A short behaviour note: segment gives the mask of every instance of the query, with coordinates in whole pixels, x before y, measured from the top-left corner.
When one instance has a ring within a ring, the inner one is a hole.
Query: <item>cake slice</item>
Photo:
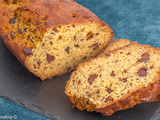
[[[43,80],[50,79],[55,76],[59,76],[65,73],[73,70],[77,67],[79,63],[87,60],[90,58],[95,56],[103,50],[113,38],[113,33],[107,24],[99,19],[96,15],[86,8],[80,5],[72,0],[0,0],[0,22],[1,20],[0,29],[0,36],[6,45],[10,50],[24,65],[27,69]]]
[[[158,48],[154,48],[148,45],[142,45],[135,42],[130,43],[125,40],[121,40],[116,42],[115,42],[108,46],[108,51],[107,49],[97,57],[91,59],[86,62],[80,64],[76,70],[72,74],[65,88],[65,92],[71,101],[78,109],[83,110],[100,112],[102,115],[106,115],[108,116],[112,115],[116,111],[123,110],[134,106],[137,104],[154,101],[160,100],[160,51]],[[119,50],[118,48],[115,44],[119,44]],[[112,50],[113,47],[117,49]]]
[[[110,43],[110,44],[106,46],[106,48],[102,50],[102,51],[98,56],[105,53],[113,50],[118,49],[130,44],[131,42],[127,39],[121,39],[117,40],[112,42],[114,43]]]

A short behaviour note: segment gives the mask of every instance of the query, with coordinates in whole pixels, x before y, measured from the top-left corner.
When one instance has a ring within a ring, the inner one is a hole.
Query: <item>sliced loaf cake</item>
[[[106,116],[112,115],[115,111],[122,110],[135,106],[137,104],[154,101],[160,100],[160,51],[158,48],[154,48],[148,45],[142,45],[135,42],[130,43],[129,41],[125,40],[121,40],[116,42],[115,42],[108,46],[108,51],[107,49],[97,57],[93,58],[86,62],[80,64],[76,70],[72,74],[69,81],[67,83],[65,90],[66,95],[68,96],[71,101],[78,109],[83,110],[100,112],[103,115],[108,115]]]

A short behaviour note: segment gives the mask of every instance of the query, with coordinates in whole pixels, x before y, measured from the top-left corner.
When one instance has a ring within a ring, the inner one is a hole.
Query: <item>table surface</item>
[[[129,0],[111,0],[113,1],[107,0],[84,0],[86,1],[79,0],[75,0],[75,1],[88,8],[101,18],[104,21],[108,23],[111,28],[114,32],[114,37],[119,38],[124,38],[128,39],[132,41],[136,41],[139,43],[144,44],[148,44],[155,47],[160,47],[160,39],[159,41],[160,35],[160,16],[158,16],[160,13],[160,2],[156,0],[149,1],[145,0],[141,0],[141,1],[137,0],[133,1]],[[45,120],[49,119],[45,117],[33,112],[23,108],[13,103],[8,101],[1,98],[0,99],[0,116],[6,115],[11,116],[17,115],[18,119],[24,120],[22,119],[35,120],[39,119],[43,120]]]

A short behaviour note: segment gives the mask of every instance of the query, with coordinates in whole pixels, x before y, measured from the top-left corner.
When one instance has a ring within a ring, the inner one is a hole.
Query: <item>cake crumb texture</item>
[[[160,51],[158,48],[154,48],[148,45],[142,45],[135,42],[130,42],[127,40],[121,40],[111,43],[106,50],[98,56],[89,60],[86,62],[80,64],[76,70],[72,74],[69,81],[67,83],[65,90],[66,95],[68,96],[71,101],[78,109],[83,110],[100,112],[102,115],[106,115],[108,116],[112,115],[115,111],[122,110],[135,106],[137,104],[154,101],[160,100],[160,56]],[[111,50],[112,46],[116,49]],[[114,46],[118,44],[118,47]]]

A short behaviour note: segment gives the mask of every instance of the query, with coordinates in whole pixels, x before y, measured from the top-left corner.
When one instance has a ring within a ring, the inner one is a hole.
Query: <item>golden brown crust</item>
[[[91,112],[96,111],[96,106],[90,101],[88,100],[90,99],[84,98],[78,98],[75,96],[69,96],[70,101],[71,99],[72,105],[73,103],[76,107],[77,108],[80,110],[86,110]]]
[[[71,96],[68,92],[67,89],[71,80],[73,79],[76,74],[76,71],[74,71],[71,75],[69,80],[67,82],[65,89],[65,93],[69,98],[71,101],[78,109],[83,110],[100,112],[101,114],[105,116],[105,115],[109,116],[113,114],[115,112],[120,110],[124,110],[128,108],[130,108],[138,104],[143,103],[149,102],[158,101],[160,100],[160,70],[157,74],[157,77],[150,83],[145,87],[142,87],[137,89],[130,93],[115,101],[109,104],[99,107],[95,106],[97,105],[92,103],[92,102],[87,102],[92,105],[91,106],[92,107],[86,107],[84,106],[89,106],[88,104],[86,105],[84,99],[88,99],[86,98],[77,98],[76,95]],[[144,48],[149,48],[153,50],[158,50],[159,53],[160,51],[160,49],[151,47],[152,46],[147,45],[143,45],[139,44],[136,42],[131,42],[130,44],[126,45],[123,47],[118,48],[108,52],[115,52],[120,49],[123,49],[124,47],[128,47],[132,45],[136,45],[146,47]],[[85,62],[79,64],[79,65],[76,70],[81,66],[82,66],[87,63],[92,61],[93,60],[97,59],[99,57],[103,57],[104,55],[102,52],[98,57],[92,58]],[[89,99],[87,100],[89,101]],[[97,110],[94,110],[95,109]]]
[[[17,6],[13,9],[1,9],[0,10],[1,19],[0,20],[5,24],[1,24],[1,29],[4,29],[4,27],[9,20],[11,15],[7,15],[9,12],[14,13],[15,13],[19,10],[28,10],[36,13],[38,16],[37,20],[41,20],[43,17],[45,20],[46,26],[45,28],[47,29],[54,26],[58,26],[66,24],[75,23],[79,24],[80,23],[93,22],[95,21],[101,23],[100,26],[107,26],[108,28],[108,25],[100,20],[97,16],[88,9],[80,5],[72,0],[30,0],[30,3],[23,6]],[[4,10],[6,10],[6,15],[2,14]],[[0,2],[1,2],[5,1],[6,0],[1,0]],[[1,4],[3,3],[0,3]]]
[[[39,17],[38,19],[44,18],[48,18],[45,21],[46,25],[46,29],[52,27],[54,24],[54,26],[58,26],[63,24],[76,23],[83,23],[97,21],[101,22],[99,18],[89,10],[88,9],[83,7],[75,2],[71,0],[40,0],[25,6],[20,7],[17,9],[23,9],[23,10],[27,9],[34,12],[39,15]],[[104,25],[106,24],[102,22],[102,25]]]
[[[23,47],[25,43],[24,44],[15,42],[15,41],[10,42],[10,41],[6,36],[8,35],[4,34],[0,34],[0,35],[2,39],[2,40],[10,51],[17,57],[20,62],[24,65],[26,57],[28,57],[24,54],[23,50]]]

